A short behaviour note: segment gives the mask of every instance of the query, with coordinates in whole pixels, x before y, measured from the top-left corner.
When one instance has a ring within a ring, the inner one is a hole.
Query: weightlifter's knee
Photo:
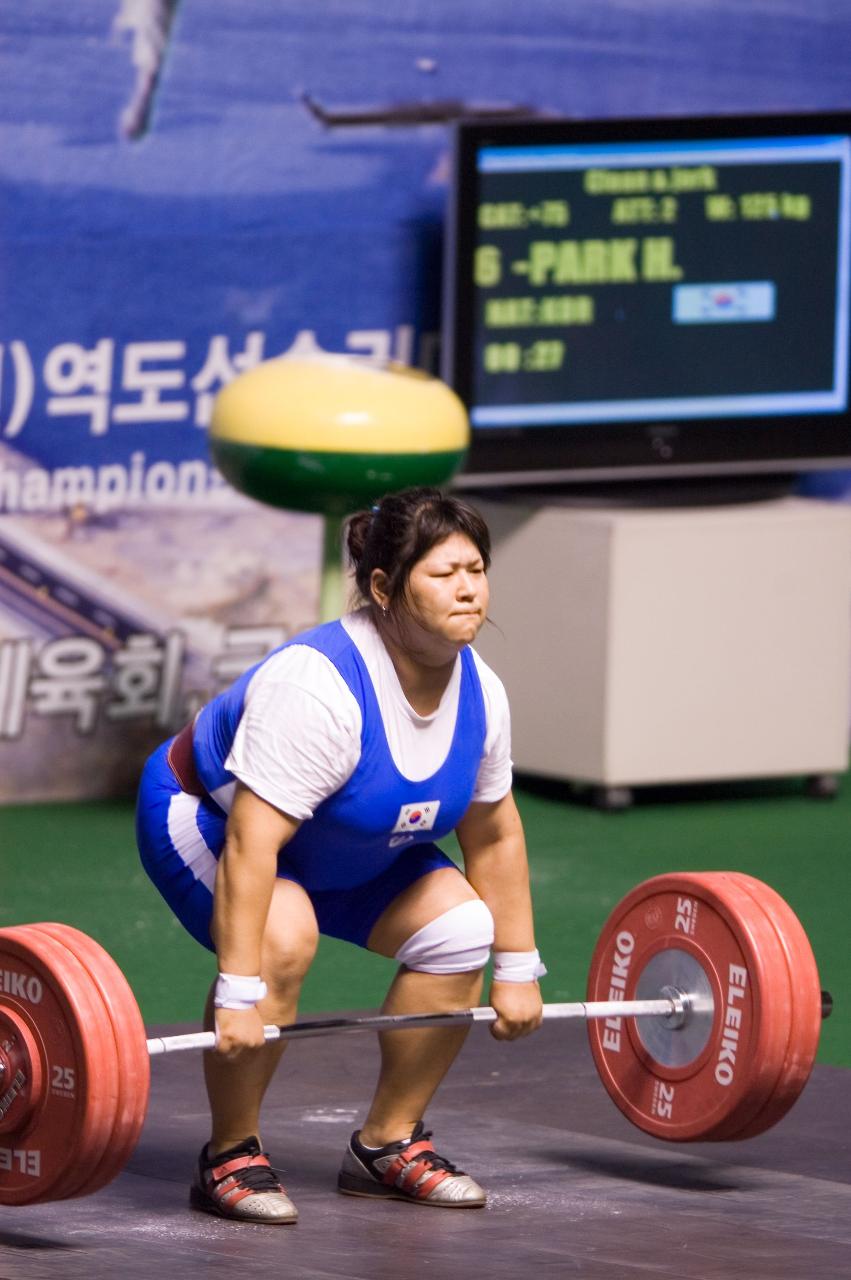
[[[487,963],[494,937],[494,923],[490,910],[481,899],[475,898],[460,903],[443,913],[415,932],[397,951],[394,958],[410,970],[434,974],[446,974],[470,972],[482,969]]]
[[[262,976],[268,987],[267,1003],[270,999],[286,1004],[297,996],[302,982],[314,958],[318,942],[318,930],[313,910],[303,890],[291,883],[279,880],[276,885],[265,928],[262,947]]]

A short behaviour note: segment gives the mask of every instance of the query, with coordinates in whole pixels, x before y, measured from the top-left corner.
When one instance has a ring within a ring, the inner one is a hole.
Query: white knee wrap
[[[494,936],[494,924],[490,910],[481,899],[471,899],[459,904],[440,915],[412,935],[397,951],[395,959],[410,969],[435,974],[447,974],[477,970],[487,965]]]

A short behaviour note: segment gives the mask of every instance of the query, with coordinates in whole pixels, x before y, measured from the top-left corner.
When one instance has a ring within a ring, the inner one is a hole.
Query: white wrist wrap
[[[524,952],[516,952],[494,951],[493,956],[493,981],[524,983],[534,981],[547,974],[547,970],[541,960],[538,950]]]
[[[266,983],[259,977],[218,973],[214,997],[214,1007],[237,1010],[246,1010],[255,1006],[267,993]]]

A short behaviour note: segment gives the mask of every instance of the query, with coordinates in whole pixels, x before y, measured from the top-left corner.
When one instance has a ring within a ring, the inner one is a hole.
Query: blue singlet
[[[373,684],[358,648],[339,621],[318,626],[286,643],[312,646],[332,662],[359,704],[362,718],[361,755],[353,774],[339,790],[322,802],[280,853],[278,875],[301,884],[312,900],[321,932],[364,945],[379,914],[405,888],[426,873],[454,863],[433,843],[453,830],[470,805],[484,748],[486,719],[481,685],[471,650],[461,650],[462,670],[454,735],[445,761],[432,776],[414,783],[402,775],[392,759]],[[185,796],[165,760],[166,744],[148,761],[140,787],[137,832],[144,865],[171,907],[192,934],[208,947],[214,865],[223,847],[226,815],[212,799]],[[199,713],[194,730],[194,752],[198,775],[209,793],[233,780],[225,764],[242,715],[249,681],[262,662],[247,672]],[[186,834],[186,812],[191,805],[191,832]]]

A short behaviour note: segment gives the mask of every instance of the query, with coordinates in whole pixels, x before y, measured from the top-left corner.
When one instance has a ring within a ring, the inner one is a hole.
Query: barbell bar
[[[593,952],[585,1001],[544,1005],[544,1019],[581,1019],[586,1021],[592,1055],[603,1084],[617,1106],[643,1132],[670,1141],[716,1141],[751,1137],[778,1122],[800,1094],[814,1064],[821,1024],[833,1003],[821,989],[812,948],[792,908],[768,885],[736,871],[660,875],[637,886],[612,910]],[[138,1140],[147,1110],[151,1058],[170,1052],[215,1047],[212,1031],[148,1038],[137,1003],[120,969],[99,943],[66,924],[31,924],[0,930],[0,1204],[26,1204],[90,1194],[108,1183],[124,1167]],[[487,1006],[465,1010],[311,1020],[265,1028],[266,1040],[495,1022],[496,1010]]]
[[[301,1021],[281,1026],[268,1025],[263,1028],[267,1042],[367,1031],[381,1032],[452,1025],[493,1024],[499,1016],[490,1005],[441,1013],[381,1014]],[[688,1016],[691,1004],[688,994],[673,991],[657,1000],[550,1003],[543,1005],[543,1020],[605,1018],[621,1016],[656,1016],[679,1021]],[[213,1032],[195,1032],[147,1039],[146,1046],[150,1056],[189,1050],[209,1050],[215,1048],[217,1038]]]
[[[343,1033],[371,1031],[380,1032],[440,1026],[494,1024],[500,1015],[490,1005],[441,1013],[424,1013],[389,1015],[369,1015],[300,1021],[284,1025],[265,1025],[264,1030],[266,1042],[318,1037]],[[543,1022],[570,1019],[588,1020],[601,1018],[654,1017],[664,1018],[668,1027],[679,1029],[693,1013],[713,1013],[712,1000],[697,1000],[690,993],[672,990],[657,1000],[544,1003],[542,1010]],[[190,1050],[213,1050],[217,1044],[214,1032],[196,1032],[147,1038],[147,1052],[151,1056]],[[829,992],[821,991],[821,1016],[826,1019],[832,1011],[833,1001]]]

